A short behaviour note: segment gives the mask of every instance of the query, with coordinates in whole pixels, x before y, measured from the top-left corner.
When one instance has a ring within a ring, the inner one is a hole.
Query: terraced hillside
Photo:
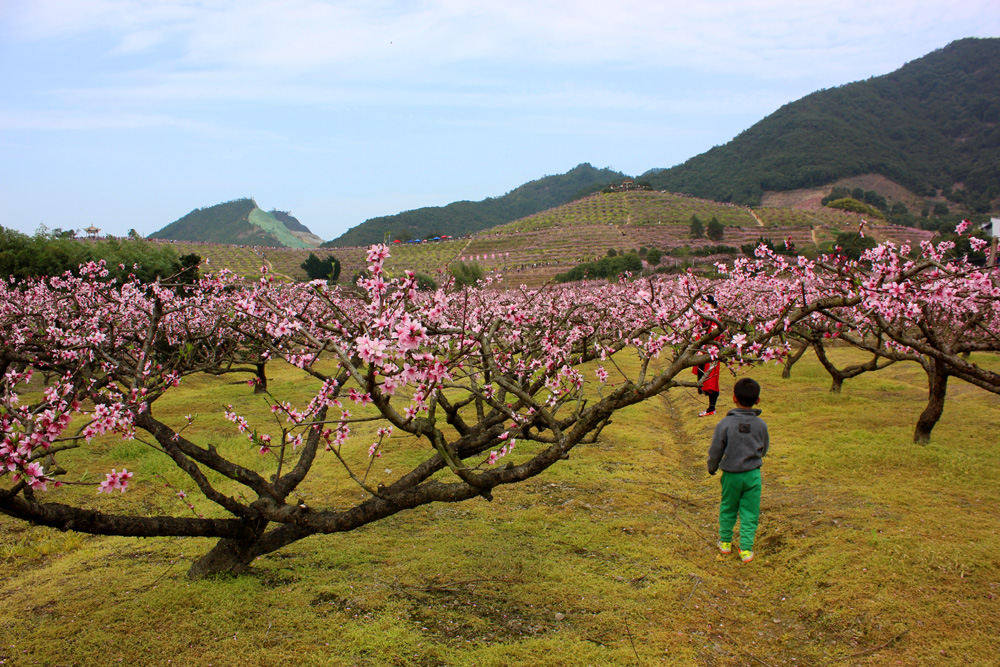
[[[539,285],[580,262],[597,260],[611,249],[621,251],[658,248],[666,253],[686,246],[693,252],[710,245],[724,245],[736,248],[765,236],[778,243],[788,239],[802,252],[831,249],[838,233],[858,230],[862,215],[831,209],[747,208],[682,195],[644,191],[596,194],[462,239],[416,244],[394,244],[386,268],[392,274],[409,269],[438,278],[451,262],[476,262],[489,271],[502,271],[514,284]],[[365,267],[365,246],[323,249],[261,248],[174,242],[179,254],[194,252],[208,259],[205,270],[226,267],[251,278],[257,276],[263,263],[276,275],[302,281],[307,278],[300,266],[312,251],[321,259],[331,254],[341,260],[341,283],[347,282]],[[931,232],[881,223],[868,223],[866,232],[878,240],[915,243],[932,236]],[[725,226],[721,241],[690,238],[690,219],[694,214],[706,223],[714,217]],[[711,264],[722,256],[701,257],[682,251],[683,258],[664,256],[662,263],[669,266],[685,262]]]
[[[644,247],[666,251],[687,246],[695,250],[711,245],[739,246],[755,241],[762,236],[778,242],[789,239],[802,251],[829,250],[838,233],[858,229],[863,216],[833,209],[801,210],[770,208],[754,209],[669,193],[640,191],[621,193],[602,193],[474,235],[462,253],[463,257],[477,261],[488,269],[505,270],[510,280],[536,285],[580,262],[598,259],[610,249],[629,251]],[[930,238],[933,234],[917,229],[881,224],[867,224],[866,231],[877,239],[888,239],[899,242]],[[722,241],[690,238],[689,227],[692,214],[705,222],[715,217],[726,227]],[[718,257],[700,257],[687,260],[707,263],[717,261]],[[662,262],[669,264],[678,262],[666,256]]]
[[[457,201],[445,206],[424,207],[387,216],[371,218],[325,244],[331,248],[382,242],[388,233],[390,239],[423,239],[446,235],[461,237],[571,202],[583,194],[597,191],[625,178],[624,174],[608,169],[598,169],[587,163],[583,163],[563,174],[546,176],[524,184],[505,194],[480,201]]]
[[[864,216],[844,210],[827,208],[798,209],[779,207],[760,207],[754,209],[754,213],[764,226],[778,227],[807,225],[814,226],[825,226],[837,228],[849,228],[857,225]]]
[[[277,248],[242,245],[233,245],[184,241],[159,241],[171,245],[179,255],[194,253],[202,258],[202,272],[207,273],[226,268],[242,276],[252,278],[258,277],[262,266],[280,276],[295,280],[306,280],[307,276],[300,266],[308,257],[311,252],[322,258],[333,255],[342,261],[342,273],[346,274],[349,264],[355,270],[362,268],[364,257],[363,248],[351,253],[347,253],[340,249],[335,253],[322,249]],[[345,263],[347,255],[352,259]]]
[[[684,195],[649,191],[631,191],[627,192],[598,193],[556,208],[526,217],[495,229],[524,231],[542,229],[569,224],[576,225],[623,224],[637,225],[664,224],[688,224],[693,214],[707,222],[714,216],[725,226],[752,226],[757,224],[748,207],[737,206]]]

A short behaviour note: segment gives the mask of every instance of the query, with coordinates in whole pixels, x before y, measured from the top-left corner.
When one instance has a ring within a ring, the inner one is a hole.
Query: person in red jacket
[[[719,380],[720,364],[716,361],[698,365],[691,370],[698,377],[699,387],[699,394],[707,395],[709,399],[709,407],[700,413],[699,417],[715,415],[716,405],[720,392]],[[715,296],[710,294],[704,297],[704,301],[714,309],[718,306]],[[711,328],[712,322],[703,319],[702,323],[707,328]]]
[[[699,417],[715,415],[716,405],[720,392],[719,378],[720,372],[720,364],[716,361],[699,365],[692,368],[692,372],[697,375],[700,386],[699,392],[708,396],[709,402],[708,408],[700,413]]]

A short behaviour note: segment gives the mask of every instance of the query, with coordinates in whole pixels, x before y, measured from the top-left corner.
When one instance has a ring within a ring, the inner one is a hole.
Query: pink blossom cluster
[[[106,474],[106,479],[99,484],[98,493],[104,492],[109,493],[115,490],[119,490],[123,494],[128,486],[128,480],[133,477],[133,473],[124,468],[119,472],[112,468],[112,472]]]

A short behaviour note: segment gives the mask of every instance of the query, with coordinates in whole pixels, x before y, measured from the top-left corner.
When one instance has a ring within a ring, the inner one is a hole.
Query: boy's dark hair
[[[750,407],[756,404],[760,395],[761,388],[758,382],[750,378],[741,378],[734,383],[733,394],[737,401],[741,406]]]

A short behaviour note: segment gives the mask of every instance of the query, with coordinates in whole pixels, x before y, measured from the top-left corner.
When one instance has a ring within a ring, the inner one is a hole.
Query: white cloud
[[[674,2],[584,0],[547,2],[533,0],[475,3],[464,0],[431,0],[415,3],[240,0],[234,1],[18,0],[10,11],[11,36],[23,42],[99,32],[109,39],[109,53],[132,54],[172,41],[181,53],[181,62],[202,67],[272,69],[290,74],[342,67],[366,72],[397,68],[404,72],[474,60],[571,65],[636,64],[645,67],[680,65],[706,70],[759,72],[780,64],[786,73],[846,68],[890,52],[887,68],[899,67],[900,50],[912,58],[974,29],[981,34],[1000,34],[1000,5],[993,0],[971,0],[961,3],[939,0],[870,3],[866,0],[807,2],[785,0]]]

